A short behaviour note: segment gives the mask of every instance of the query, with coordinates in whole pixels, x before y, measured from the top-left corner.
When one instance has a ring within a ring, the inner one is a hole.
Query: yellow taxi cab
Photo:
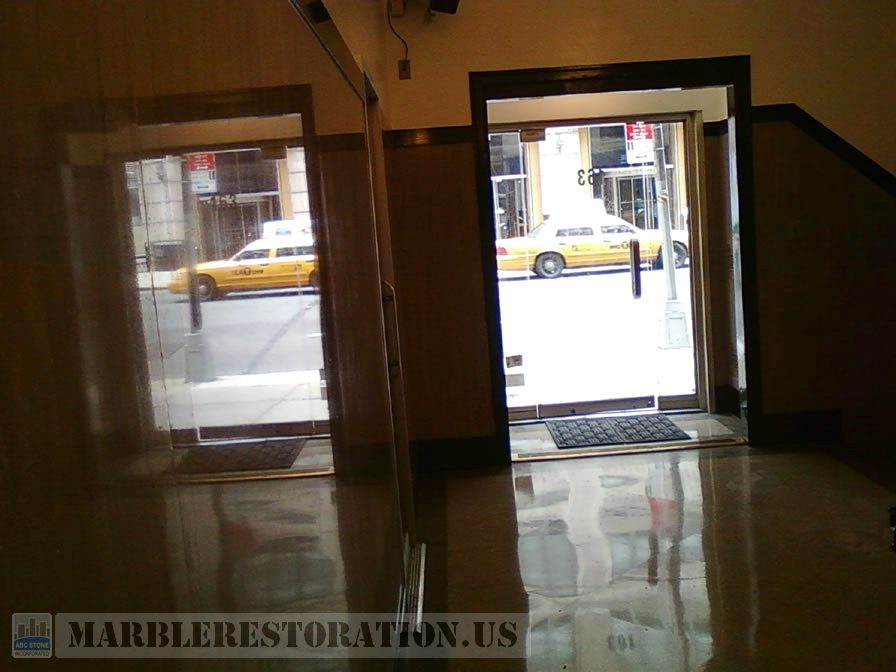
[[[657,267],[662,265],[662,238],[660,230],[643,230],[616,216],[604,214],[586,221],[571,217],[554,217],[532,229],[525,237],[502,239],[496,242],[497,266],[500,271],[531,271],[542,278],[556,278],[567,268],[590,267],[604,265],[629,264],[631,239],[639,240],[641,260]],[[674,267],[684,267],[688,262],[688,247],[687,232],[680,230],[672,230]]]
[[[253,241],[229,259],[199,263],[196,267],[198,293],[200,300],[214,299],[232,291],[311,286],[315,289],[318,285],[317,264],[314,241],[310,236],[274,236]],[[186,295],[189,291],[189,271],[185,266],[175,272],[168,285],[169,292]]]

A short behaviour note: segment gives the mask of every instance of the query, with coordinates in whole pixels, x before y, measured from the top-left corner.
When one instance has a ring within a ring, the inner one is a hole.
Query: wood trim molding
[[[423,128],[386,131],[383,138],[385,147],[390,148],[437,145],[473,143],[473,126],[453,126],[449,127]]]
[[[473,126],[447,126],[441,127],[390,130],[384,132],[384,145],[389,148],[454,144],[473,143]],[[728,134],[728,124],[727,119],[713,122],[703,122],[704,136],[716,136]],[[556,125],[565,124],[575,125],[576,120],[563,120],[556,122]],[[681,115],[655,115],[665,120]],[[516,128],[519,124],[504,124],[503,126]],[[653,115],[641,115],[646,119]]]
[[[305,117],[310,106],[311,88],[309,84],[297,84],[203,93],[175,94],[139,97],[130,111],[132,123],[148,126],[158,124],[192,122],[253,116],[277,116],[300,113]]]
[[[727,135],[728,131],[728,120],[718,120],[720,121],[704,122],[703,125],[703,133],[704,137],[718,137]]]
[[[363,133],[342,133],[344,134],[322,135],[317,136],[318,149],[322,152],[361,151],[366,151],[366,135]]]
[[[791,123],[884,190],[891,194],[896,194],[896,176],[814,117],[797,105],[792,103],[757,106],[753,107],[753,122],[757,123],[786,121]]]

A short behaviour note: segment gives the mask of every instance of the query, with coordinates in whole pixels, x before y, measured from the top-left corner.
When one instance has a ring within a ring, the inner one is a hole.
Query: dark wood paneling
[[[891,315],[896,311],[896,298],[890,288],[896,267],[896,228],[896,196],[790,120],[761,122],[754,125],[755,172],[759,254],[759,296],[763,322],[762,343],[766,409],[769,414],[794,413],[828,408],[840,410],[843,440],[855,451],[878,455],[890,452],[892,441],[890,396],[896,373],[896,359],[892,355]],[[775,432],[773,427],[760,432],[765,437]]]
[[[728,122],[704,125],[704,171],[708,229],[710,234],[708,240],[710,298],[711,304],[709,312],[712,360],[710,364],[714,373],[714,380],[717,390],[724,388],[724,393],[715,395],[717,404],[728,412],[739,412],[738,371],[739,366],[736,349],[736,328],[734,296],[735,287],[734,282],[733,236],[729,198],[730,179]]]
[[[401,300],[400,323],[411,440],[447,438],[458,436],[492,436],[494,431],[485,311],[472,151],[469,143],[388,148],[386,154],[390,215],[398,290]]]
[[[757,106],[753,108],[753,118],[756,123],[784,121],[791,123],[816,142],[836,155],[838,159],[846,163],[886,191],[896,194],[896,176],[839,135],[820,122],[796,104],[778,104],[774,105]]]

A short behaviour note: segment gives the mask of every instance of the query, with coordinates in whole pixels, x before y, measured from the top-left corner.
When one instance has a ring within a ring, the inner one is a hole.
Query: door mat
[[[545,423],[559,449],[617,444],[626,444],[683,440],[690,440],[689,436],[674,424],[667,416],[660,414],[647,415],[552,420]]]
[[[237,471],[283,469],[291,467],[306,443],[306,438],[282,440],[265,440],[215,445],[206,445],[189,448],[178,463],[168,472],[172,474],[196,474],[217,473]]]

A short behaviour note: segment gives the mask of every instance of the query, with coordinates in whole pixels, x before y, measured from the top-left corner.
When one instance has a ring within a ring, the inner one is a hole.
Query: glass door
[[[512,179],[494,175],[496,248],[508,405],[512,419],[562,416],[609,410],[648,409],[671,406],[698,407],[690,264],[691,247],[684,121],[645,122],[635,119],[622,123],[547,127],[543,140],[523,144],[519,157],[537,155],[537,160],[519,162],[524,175]],[[537,212],[530,206],[527,221],[514,227],[508,221],[509,184],[528,190],[523,202],[540,204]],[[492,170],[506,165],[509,132],[492,135]],[[640,292],[633,292],[634,273],[640,274]],[[539,166],[532,175],[525,171],[528,165]]]
[[[137,270],[145,332],[156,336],[158,352],[151,352],[150,374],[157,428],[168,428],[186,443],[219,436],[313,435],[327,433],[329,416],[325,382],[319,293],[316,288],[317,252],[307,202],[295,202],[291,193],[309,191],[304,171],[289,171],[289,161],[305,164],[302,147],[222,149],[211,144],[203,149],[126,163],[136,255],[140,263]],[[302,132],[299,114],[292,119],[296,137]],[[191,124],[194,137],[202,137],[202,124]]]

